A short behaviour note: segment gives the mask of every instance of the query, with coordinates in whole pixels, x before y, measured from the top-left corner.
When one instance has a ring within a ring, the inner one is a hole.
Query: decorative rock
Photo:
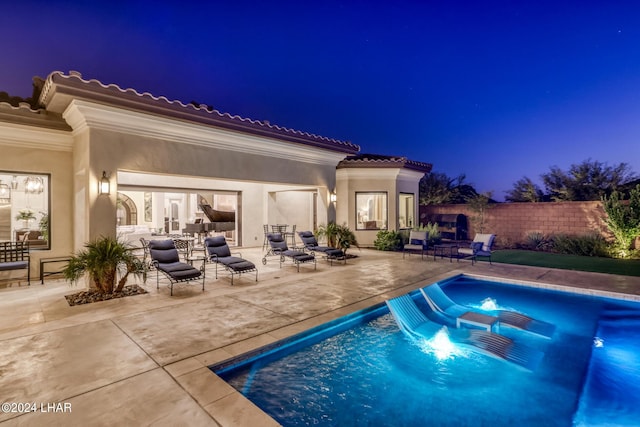
[[[145,289],[137,285],[128,285],[130,286],[125,286],[121,292],[110,294],[101,293],[95,290],[86,291],[64,296],[70,306],[78,305],[102,301],[147,293]]]

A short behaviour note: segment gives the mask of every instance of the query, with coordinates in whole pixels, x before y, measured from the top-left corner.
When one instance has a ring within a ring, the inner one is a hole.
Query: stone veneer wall
[[[508,247],[518,243],[526,241],[526,236],[532,232],[540,232],[546,235],[559,234],[583,235],[589,233],[598,233],[608,238],[610,234],[602,219],[605,215],[601,202],[597,201],[590,202],[561,202],[539,203],[504,203],[496,204],[486,211],[484,232],[496,234],[496,247]],[[477,215],[465,205],[439,205],[419,206],[420,222],[424,224],[429,214],[463,214],[467,216],[469,238],[472,239],[476,232],[472,218]]]

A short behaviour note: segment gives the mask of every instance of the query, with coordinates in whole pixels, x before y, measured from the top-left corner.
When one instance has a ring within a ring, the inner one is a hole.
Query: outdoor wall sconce
[[[333,191],[330,195],[330,202],[335,203],[337,202],[337,194],[334,192]]]
[[[109,195],[110,193],[110,183],[109,179],[106,174],[106,171],[103,171],[102,177],[99,181],[99,194],[102,195]]]

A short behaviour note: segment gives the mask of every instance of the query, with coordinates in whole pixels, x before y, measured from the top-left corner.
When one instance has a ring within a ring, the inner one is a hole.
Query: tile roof
[[[23,100],[16,105],[13,105],[13,102],[0,101],[0,122],[7,122],[25,125],[31,125],[60,130],[70,131],[71,127],[64,121],[60,115],[56,114],[51,114],[43,108],[34,108],[30,103]]]
[[[313,146],[343,153],[354,154],[360,152],[360,146],[351,142],[334,139],[271,124],[267,121],[255,120],[221,112],[206,105],[185,104],[177,100],[170,100],[163,96],[157,97],[147,92],[141,93],[132,88],[124,89],[115,84],[106,85],[95,79],[85,80],[80,73],[71,70],[68,75],[56,70],[48,76],[42,89],[39,100],[41,104],[47,105],[55,86],[62,86],[66,94],[138,110],[171,116],[176,118],[267,137]]]
[[[413,170],[420,172],[429,173],[432,168],[432,164],[411,160],[405,157],[380,155],[374,154],[358,154],[356,155],[348,156],[337,164],[337,169],[346,168],[401,168]]]

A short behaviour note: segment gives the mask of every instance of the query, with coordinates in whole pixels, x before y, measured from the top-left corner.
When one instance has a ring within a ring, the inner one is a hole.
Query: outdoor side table
[[[71,257],[62,257],[40,258],[40,276],[41,284],[44,284],[44,277],[63,272],[62,271],[62,267],[54,271],[45,271],[46,264],[64,263],[66,264],[70,261]]]
[[[439,254],[441,259],[445,257],[449,258],[451,263],[454,257],[458,260],[458,250],[459,246],[456,244],[442,244],[438,245],[434,245],[434,262]]]
[[[456,327],[459,328],[465,325],[469,326],[473,326],[485,329],[489,332],[491,332],[495,324],[498,323],[498,318],[493,316],[487,315],[481,313],[469,311],[465,313],[456,319]]]

